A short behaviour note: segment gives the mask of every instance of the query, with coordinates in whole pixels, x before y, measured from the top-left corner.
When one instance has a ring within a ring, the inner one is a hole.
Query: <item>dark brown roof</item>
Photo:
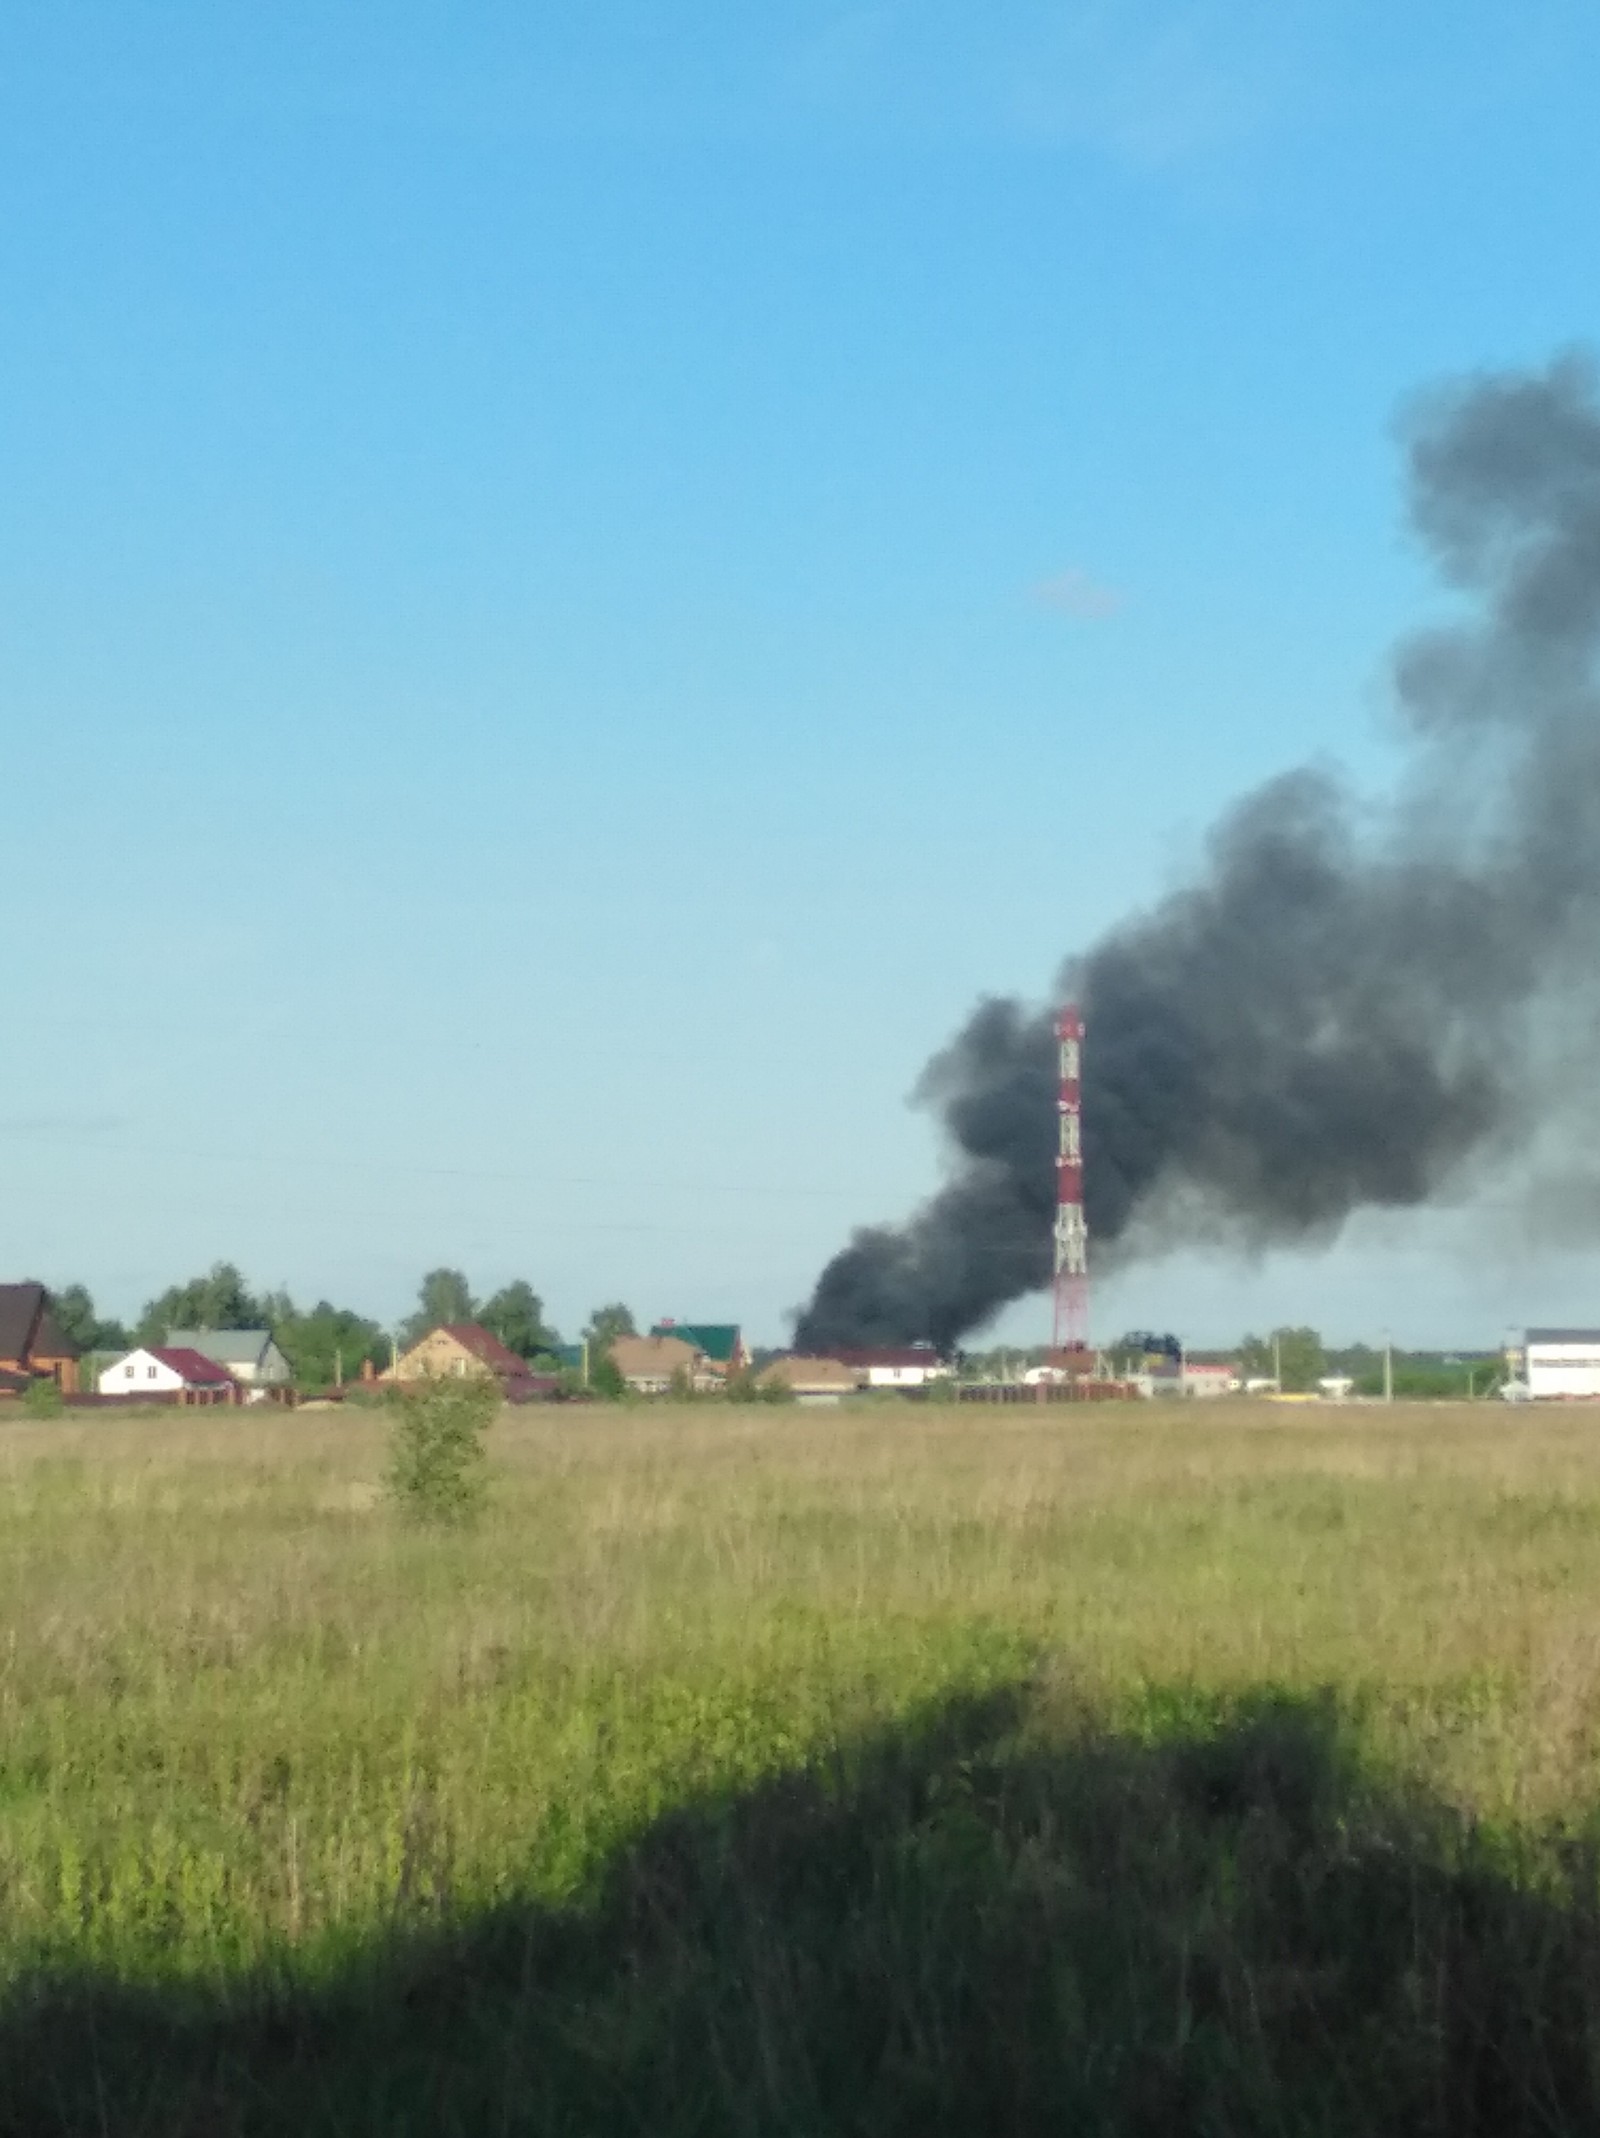
[[[61,1332],[47,1304],[35,1328],[32,1350],[35,1358],[52,1360],[73,1359],[79,1356],[78,1348],[67,1340]]]
[[[0,1285],[0,1358],[25,1361],[35,1357],[52,1359],[77,1358],[79,1350],[62,1336],[50,1312],[47,1289],[35,1280]]]
[[[25,1282],[0,1285],[0,1359],[24,1359],[30,1354],[33,1332],[44,1304],[44,1287],[38,1283]]]
[[[35,1281],[0,1285],[0,1359],[25,1360],[31,1355],[35,1329],[44,1310],[45,1288]]]

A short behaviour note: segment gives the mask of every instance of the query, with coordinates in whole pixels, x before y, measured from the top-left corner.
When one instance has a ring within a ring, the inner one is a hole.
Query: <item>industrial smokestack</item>
[[[1423,1204],[1487,1147],[1512,1151],[1529,1133],[1532,1013],[1559,988],[1597,989],[1592,927],[1600,914],[1600,416],[1589,365],[1569,356],[1540,373],[1488,376],[1429,396],[1407,422],[1412,521],[1445,581],[1476,605],[1469,621],[1404,642],[1395,659],[1396,692],[1413,750],[1401,787],[1374,819],[1325,771],[1293,771],[1246,797],[1215,827],[1201,877],[1065,965],[1051,999],[1076,998],[1091,1033],[1082,1092],[1086,1214],[1098,1266],[1201,1239],[1252,1247],[1329,1241],[1357,1209]],[[905,1226],[862,1229],[825,1268],[795,1330],[798,1347],[926,1339],[947,1347],[1010,1301],[1050,1281],[1056,1091],[1051,1010],[991,998],[924,1072],[915,1097],[939,1113],[956,1159],[952,1179]]]

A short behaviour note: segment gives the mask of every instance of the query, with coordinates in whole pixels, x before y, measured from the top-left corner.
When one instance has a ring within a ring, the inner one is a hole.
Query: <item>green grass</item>
[[[1188,1412],[655,1410],[508,1415],[493,1430],[490,1512],[468,1532],[408,1528],[383,1500],[382,1418],[319,1414],[9,1422],[0,1443],[0,2132],[1544,2132],[1600,2129],[1600,1415],[1461,1406],[1320,1414],[1206,1407]]]

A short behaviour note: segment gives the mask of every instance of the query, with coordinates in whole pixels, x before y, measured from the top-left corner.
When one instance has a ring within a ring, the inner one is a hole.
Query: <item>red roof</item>
[[[232,1386],[232,1377],[226,1368],[193,1349],[185,1347],[148,1347],[148,1355],[178,1374],[187,1386]]]
[[[477,1323],[443,1325],[443,1332],[451,1337],[481,1363],[496,1374],[526,1375],[529,1369],[526,1361],[512,1351],[490,1332]]]

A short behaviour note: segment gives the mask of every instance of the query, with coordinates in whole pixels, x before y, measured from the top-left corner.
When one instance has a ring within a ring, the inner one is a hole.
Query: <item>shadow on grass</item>
[[[1358,1770],[1332,1704],[1268,1696],[1210,1716],[1179,1707],[1153,1742],[1111,1736],[1016,1691],[946,1707],[905,1732],[852,1746],[834,1767],[666,1817],[610,1867],[594,1905],[571,1913],[509,1906],[438,1933],[397,1935],[315,1992],[241,1984],[212,2006],[62,1979],[34,1984],[0,2020],[0,2130],[31,2134],[473,2133],[1018,2134],[1539,2134],[1600,2131],[1600,1935],[1594,1859],[1574,1847],[1545,1849],[1538,1889],[1437,1809],[1386,1800]]]

